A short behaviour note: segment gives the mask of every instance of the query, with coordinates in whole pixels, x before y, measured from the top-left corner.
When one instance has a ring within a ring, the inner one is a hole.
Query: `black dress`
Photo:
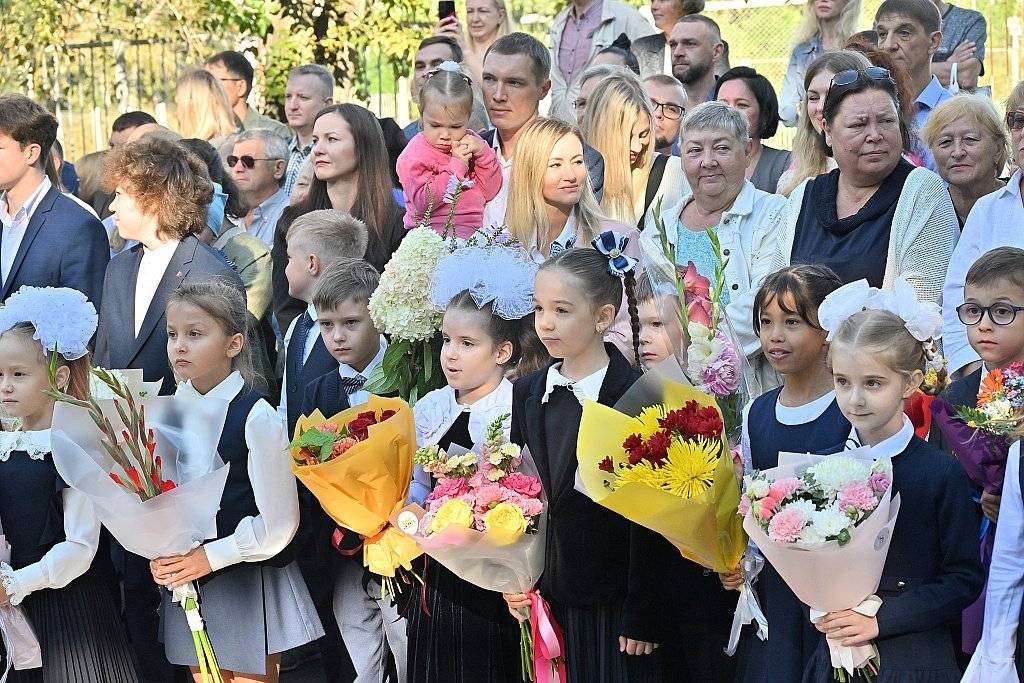
[[[523,679],[519,655],[519,628],[500,593],[484,589],[463,580],[439,563],[424,556],[422,571],[423,585],[418,599],[411,605],[408,617],[409,632],[408,661],[409,680],[413,683],[517,683]],[[470,412],[462,412],[437,445],[446,450],[453,444],[471,448],[474,444],[469,432]]]
[[[900,493],[901,504],[877,594],[884,602],[876,615],[880,635],[874,640],[881,656],[878,683],[955,683],[961,680],[949,624],[980,594],[984,579],[977,546],[978,513],[971,499],[971,485],[961,466],[952,457],[915,436],[902,452],[893,457],[893,494]],[[818,647],[804,672],[803,683],[832,683],[833,677],[827,644],[821,635]],[[851,680],[860,683],[859,675]]]
[[[63,588],[38,590],[28,595],[21,604],[40,642],[43,668],[10,672],[8,683],[135,683],[136,675],[124,630],[110,593],[95,566]],[[15,570],[37,563],[56,544],[65,540],[62,502],[65,485],[57,473],[49,453],[41,459],[29,456],[25,451],[12,451],[6,459],[0,454],[0,520],[12,549],[11,565]],[[0,640],[0,662],[6,662],[6,653]]]

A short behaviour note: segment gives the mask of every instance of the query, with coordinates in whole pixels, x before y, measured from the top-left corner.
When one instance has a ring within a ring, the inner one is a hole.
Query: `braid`
[[[630,319],[632,334],[632,340],[635,358],[637,367],[642,367],[641,360],[639,336],[640,338],[640,326],[635,288],[636,282],[634,272],[631,270],[626,272],[623,278],[623,283],[627,301],[627,308]]]

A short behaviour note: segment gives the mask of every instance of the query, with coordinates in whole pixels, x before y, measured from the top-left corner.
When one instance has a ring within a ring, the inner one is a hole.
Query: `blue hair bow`
[[[605,231],[592,241],[592,245],[596,250],[609,259],[608,271],[619,278],[624,278],[627,273],[632,271],[637,265],[639,261],[624,254],[624,250],[629,242],[629,238],[613,231]]]

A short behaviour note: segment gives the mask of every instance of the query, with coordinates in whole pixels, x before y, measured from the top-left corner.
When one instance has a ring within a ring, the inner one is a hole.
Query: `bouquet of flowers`
[[[292,471],[301,483],[309,489],[336,524],[363,537],[363,562],[371,572],[381,577],[382,596],[396,594],[395,576],[400,567],[412,571],[411,561],[421,553],[416,545],[389,524],[389,518],[404,506],[412,476],[416,434],[412,411],[404,400],[371,396],[367,404],[325,418],[319,411],[299,418],[292,443]]]
[[[664,256],[669,267],[648,268],[648,277],[668,279],[676,291],[679,304],[677,310],[682,328],[686,333],[685,349],[680,349],[683,359],[682,364],[688,380],[704,392],[714,396],[725,423],[725,432],[731,444],[738,444],[742,425],[744,356],[741,347],[723,314],[724,275],[727,258],[723,256],[718,237],[712,229],[706,232],[716,259],[713,281],[699,274],[693,262],[689,260],[685,268],[676,266],[676,249],[669,241],[659,205],[654,214]]]
[[[566,681],[566,674],[562,659],[564,642],[547,604],[533,588],[543,572],[546,526],[545,512],[547,501],[536,467],[529,455],[504,439],[503,424],[509,416],[503,415],[488,426],[483,444],[472,451],[453,446],[447,453],[436,446],[420,449],[415,460],[438,481],[425,503],[426,510],[415,504],[407,507],[394,518],[398,527],[416,541],[423,551],[461,578],[485,589],[500,592],[526,592],[531,600],[531,617],[521,624],[521,653],[524,677],[541,681]]]
[[[210,399],[194,403],[181,396],[138,396],[116,376],[102,369],[93,370],[95,379],[103,384],[113,398],[82,401],[60,391],[56,385],[57,353],[52,354],[50,392],[58,402],[54,410],[52,434],[53,460],[64,482],[91,498],[101,522],[127,551],[152,559],[188,553],[207,539],[216,537],[216,518],[228,472],[216,450],[229,403]],[[203,680],[218,683],[223,680],[198,607],[198,593],[192,583],[172,590],[174,601],[182,604],[190,627]]]
[[[717,572],[729,572],[738,565],[747,541],[735,512],[740,495],[722,416],[713,397],[693,387],[648,373],[631,387],[613,409],[591,401],[584,405],[577,446],[579,466],[576,488],[597,503],[642,526],[656,531],[676,546],[684,557]]]
[[[821,456],[780,453],[778,467],[745,476],[746,489],[738,509],[751,540],[802,602],[811,607],[810,618],[815,623],[827,613],[849,609],[873,617],[882,601],[873,595],[879,584],[899,506],[899,496],[892,498],[892,465],[887,458],[874,460],[867,446],[837,455]],[[836,680],[844,681],[856,672],[871,681],[879,669],[878,652],[874,644],[850,647],[828,640]]]
[[[6,656],[6,663],[0,677],[0,681],[5,681],[11,670],[24,670],[42,667],[41,647],[38,639],[22,607],[9,604],[0,605],[0,636]],[[6,538],[0,524],[0,564],[8,564],[11,558],[11,547]]]

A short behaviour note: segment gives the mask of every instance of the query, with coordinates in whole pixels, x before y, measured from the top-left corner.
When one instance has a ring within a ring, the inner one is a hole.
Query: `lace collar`
[[[43,460],[47,454],[51,452],[50,428],[36,431],[22,431],[0,432],[0,462],[8,460],[12,452],[19,451],[25,451],[32,460]]]
[[[504,378],[495,391],[470,405],[464,405],[457,402],[454,390],[449,386],[430,392],[418,401],[414,408],[418,437],[421,446],[435,445],[463,412],[470,412],[469,432],[475,443],[482,441],[488,425],[502,415],[511,413],[512,395],[512,384]],[[510,420],[506,420],[507,431]]]

